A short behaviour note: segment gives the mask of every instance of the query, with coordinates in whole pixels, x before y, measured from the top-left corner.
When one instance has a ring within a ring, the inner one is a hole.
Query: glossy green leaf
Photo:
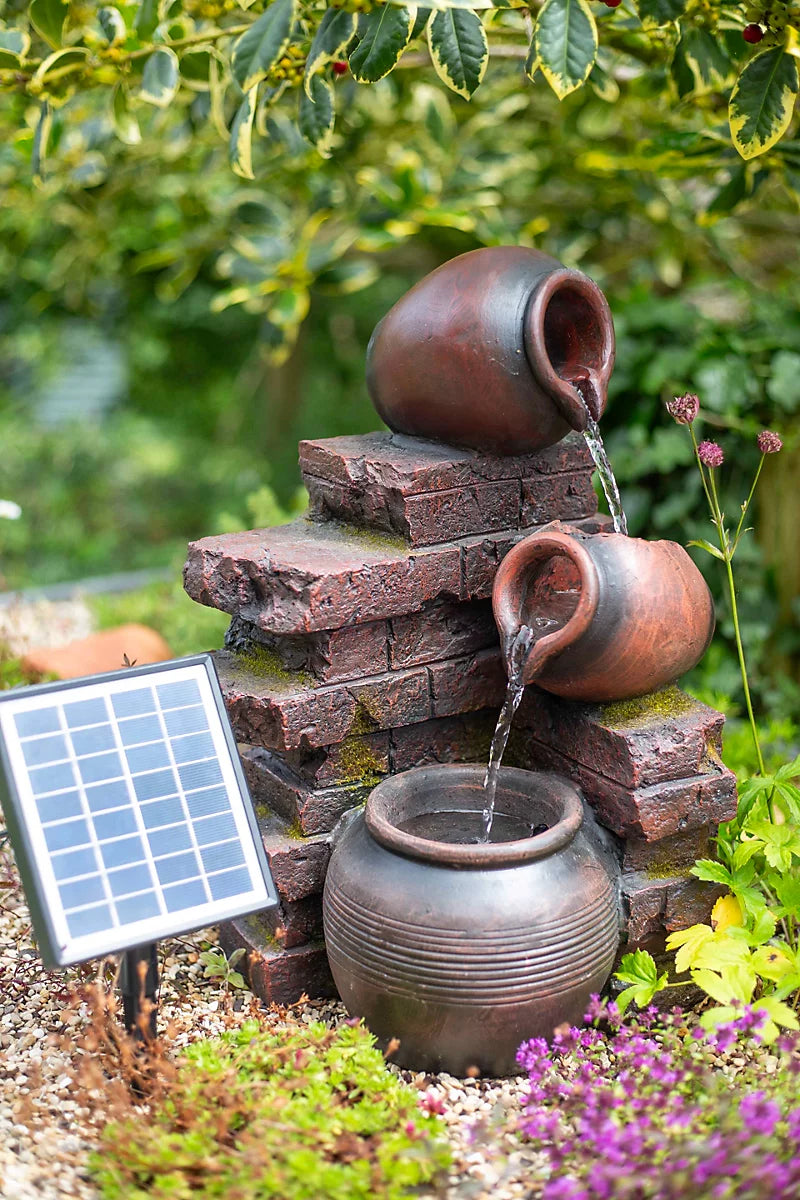
[[[664,25],[676,20],[684,11],[686,4],[686,0],[638,0],[638,8],[640,17],[644,25]]]
[[[150,40],[154,31],[158,24],[158,0],[141,0],[134,22],[134,28],[140,40],[146,42]]]
[[[63,0],[31,0],[28,12],[29,18],[35,29],[45,41],[54,47],[58,47],[62,44],[63,32],[63,27],[69,11],[69,5]]]
[[[449,9],[455,9],[484,10],[494,8],[508,7],[501,3],[496,3],[492,0],[426,0],[426,4],[429,10],[438,11],[445,11]],[[386,0],[390,5],[401,6],[405,0]]]
[[[139,95],[141,99],[158,107],[167,108],[176,94],[179,82],[179,66],[178,59],[174,51],[168,48],[161,48],[154,52],[145,63]]]
[[[534,42],[540,70],[558,97],[562,99],[582,85],[588,77],[596,58],[598,43],[597,31],[593,15],[586,0],[547,0],[539,13],[534,34]]]
[[[592,89],[599,98],[609,104],[615,104],[619,98],[620,91],[618,82],[596,62],[590,73],[588,82]]]
[[[311,79],[328,63],[345,59],[347,49],[356,32],[356,14],[340,9],[328,9],[322,19],[312,42],[306,62],[304,81],[304,88],[307,96],[312,99]]]
[[[112,114],[115,131],[118,137],[124,144],[133,146],[141,143],[141,134],[138,122],[130,108],[128,93],[124,84],[121,80],[115,85],[112,95]]]
[[[76,47],[75,48],[58,50],[47,56],[38,67],[33,77],[37,82],[44,84],[51,76],[56,75],[60,78],[74,70],[78,69],[84,65],[89,52],[85,47]]]
[[[411,5],[394,6],[387,4],[362,17],[359,21],[358,31],[360,38],[358,44],[349,56],[350,69],[355,79],[363,83],[377,81],[389,73],[395,66],[409,41],[416,16],[416,7]]]
[[[127,30],[124,18],[116,7],[104,6],[98,10],[97,19],[101,30],[108,44],[114,46],[123,43],[127,36]]]
[[[380,273],[377,264],[367,259],[357,259],[332,266],[319,274],[315,282],[315,289],[326,294],[342,295],[355,293],[369,286],[376,281]]]
[[[524,65],[524,73],[533,81],[539,66],[535,37],[533,37],[530,44]]]
[[[469,99],[482,81],[488,64],[489,48],[485,30],[476,13],[457,9],[450,9],[435,14],[428,27],[428,43],[435,71],[447,86],[458,94]]]
[[[758,54],[748,62],[738,79],[730,98],[729,107],[730,128],[734,144],[743,158],[750,159],[763,153],[778,141],[790,123],[798,90],[798,75],[795,60],[781,45]]]
[[[243,178],[254,179],[252,164],[252,134],[258,89],[256,85],[247,92],[237,111],[231,126],[229,145],[229,161],[234,172]]]
[[[719,560],[724,561],[724,556],[720,549],[705,539],[692,539],[686,545],[701,548]]]
[[[249,92],[254,85],[265,79],[283,53],[289,42],[297,8],[296,0],[273,0],[261,17],[256,20],[250,29],[239,38],[234,47],[232,59],[233,76],[243,91]]]
[[[20,29],[14,28],[0,28],[0,50],[7,51],[17,59],[24,58],[30,47],[30,38],[26,32]]]
[[[335,115],[333,89],[330,84],[319,75],[314,75],[311,80],[311,97],[303,90],[301,91],[299,105],[299,128],[304,138],[324,157],[329,157],[334,127]]]
[[[410,41],[422,36],[425,32],[433,10],[431,7],[418,7],[413,27],[411,32]]]

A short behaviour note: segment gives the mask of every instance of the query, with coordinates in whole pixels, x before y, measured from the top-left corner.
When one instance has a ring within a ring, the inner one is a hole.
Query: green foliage
[[[228,615],[197,604],[186,595],[181,584],[182,559],[174,561],[174,581],[154,583],[134,591],[109,594],[90,598],[88,602],[99,628],[109,628],[128,623],[141,623],[153,628],[165,638],[174,656],[178,657],[220,648],[230,619]]]
[[[246,987],[245,979],[240,972],[235,969],[237,964],[246,954],[245,948],[239,947],[228,957],[220,947],[200,952],[199,961],[204,967],[204,978],[220,979],[226,986],[242,989]]]
[[[107,1126],[100,1151],[92,1159],[92,1172],[104,1200],[157,1200],[194,1196],[233,1196],[263,1200],[360,1200],[396,1200],[416,1193],[422,1184],[435,1187],[451,1161],[440,1119],[421,1112],[417,1093],[390,1073],[370,1034],[361,1025],[330,1032],[321,1022],[272,1032],[251,1021],[216,1041],[197,1041],[187,1051],[166,1097],[152,1105],[148,1120],[137,1118]]]

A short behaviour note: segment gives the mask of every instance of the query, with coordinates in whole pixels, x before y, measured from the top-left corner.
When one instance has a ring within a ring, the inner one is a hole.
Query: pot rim
[[[580,829],[584,816],[582,796],[577,787],[564,777],[548,772],[536,772],[501,766],[497,791],[500,797],[504,785],[535,795],[537,791],[547,793],[547,798],[561,806],[562,815],[558,821],[543,833],[526,838],[494,843],[455,844],[421,837],[399,829],[389,816],[405,793],[413,794],[415,778],[441,775],[444,787],[455,783],[471,784],[480,789],[486,770],[486,764],[440,764],[412,769],[387,778],[374,789],[366,803],[365,822],[370,834],[385,847],[409,857],[431,861],[440,866],[468,867],[482,869],[519,865],[549,857],[568,846]]]
[[[554,296],[561,290],[570,289],[582,295],[596,312],[601,333],[601,362],[595,366],[600,380],[606,385],[612,372],[615,359],[615,340],[612,314],[607,299],[600,288],[591,278],[579,271],[564,266],[545,275],[535,288],[524,319],[526,351],[528,346],[545,346],[544,326],[546,313]],[[573,429],[583,432],[588,424],[586,408],[573,385],[558,374],[546,354],[528,354],[527,358],[533,374],[539,384],[552,399],[564,418]],[[590,414],[597,420],[603,415],[604,403],[599,412]]]
[[[524,623],[521,611],[527,575],[535,565],[558,554],[568,557],[578,568],[581,578],[581,589],[575,611],[563,626],[535,641],[525,665],[522,678],[526,684],[535,682],[549,660],[583,636],[591,625],[599,605],[600,589],[597,568],[582,539],[556,529],[546,529],[526,537],[514,546],[500,562],[493,585],[492,602],[495,620],[505,640],[510,641],[517,634]]]

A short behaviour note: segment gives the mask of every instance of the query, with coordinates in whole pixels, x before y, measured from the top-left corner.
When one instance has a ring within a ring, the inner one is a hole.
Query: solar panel
[[[0,696],[0,796],[42,956],[48,966],[69,965],[275,905],[277,898],[211,657],[203,655],[86,678],[20,689]]]

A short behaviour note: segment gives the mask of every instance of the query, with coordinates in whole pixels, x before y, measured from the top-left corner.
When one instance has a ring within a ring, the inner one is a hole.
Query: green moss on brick
[[[602,706],[600,710],[600,717],[603,724],[613,728],[642,725],[654,721],[663,721],[683,715],[696,707],[697,702],[674,685],[651,694]]]
[[[346,738],[340,745],[337,754],[340,781],[345,784],[358,784],[371,787],[376,785],[387,771],[383,761],[362,738]]]
[[[275,690],[287,691],[304,689],[313,685],[313,677],[306,672],[288,670],[276,651],[266,647],[251,644],[247,650],[232,652],[237,663],[244,670],[258,679],[268,681]]]

